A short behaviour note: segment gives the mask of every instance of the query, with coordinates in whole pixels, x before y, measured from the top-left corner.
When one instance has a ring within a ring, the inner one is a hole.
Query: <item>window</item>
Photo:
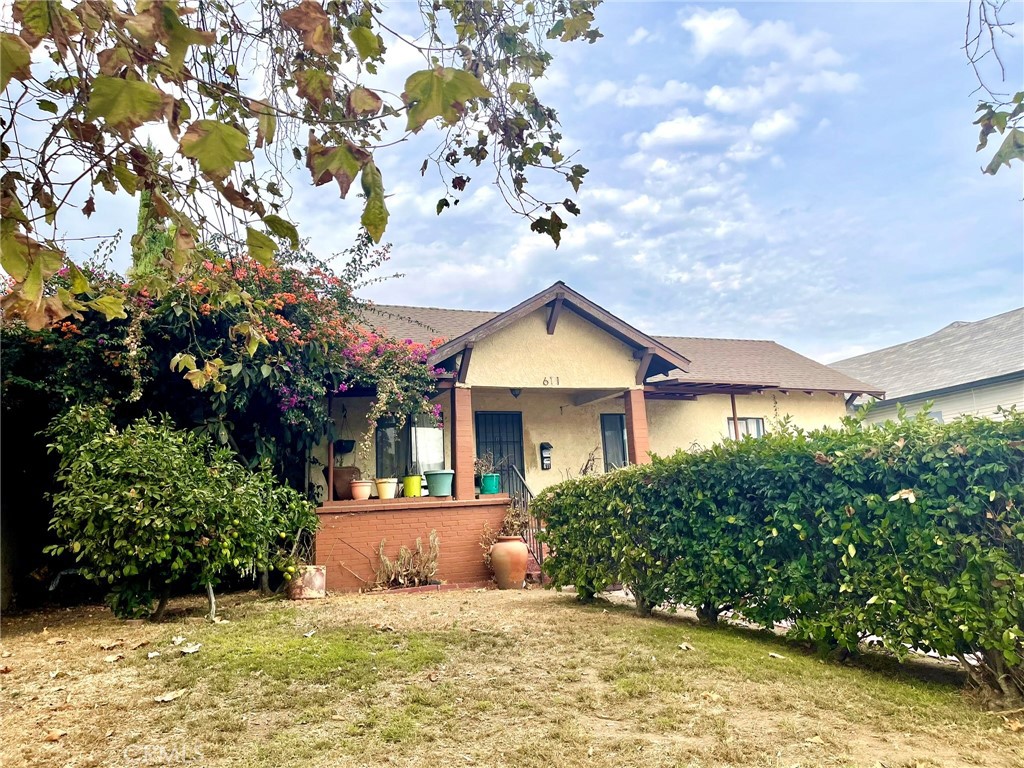
[[[628,462],[626,444],[625,416],[621,414],[601,414],[600,418],[604,460],[604,471],[606,472],[626,466]]]
[[[748,435],[752,437],[760,437],[765,434],[763,418],[741,417],[738,420],[740,439]],[[730,440],[735,437],[734,419],[730,416],[727,420],[727,436]]]
[[[400,428],[396,419],[380,419],[376,431],[376,464],[378,477],[402,477],[417,468],[420,472],[437,469],[444,469],[444,453],[443,430],[433,425],[430,417],[425,414],[417,414],[406,419],[404,424]]]

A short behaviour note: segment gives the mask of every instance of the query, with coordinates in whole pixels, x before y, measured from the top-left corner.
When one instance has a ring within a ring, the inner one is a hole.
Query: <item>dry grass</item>
[[[740,629],[704,630],[682,616],[639,621],[622,604],[577,605],[571,596],[538,591],[518,592],[475,591],[401,595],[381,593],[305,603],[263,603],[246,594],[222,601],[229,623],[212,625],[201,619],[202,602],[181,601],[165,625],[123,624],[98,607],[5,618],[0,683],[4,730],[0,761],[5,766],[400,766],[486,765],[537,768],[636,766],[921,766],[1024,766],[1024,740],[963,698],[955,670],[930,664],[900,667],[878,656],[852,666],[827,664],[771,635]],[[177,635],[202,644],[199,653],[185,657],[171,641]],[[156,703],[154,696],[181,688],[187,692],[171,703]]]

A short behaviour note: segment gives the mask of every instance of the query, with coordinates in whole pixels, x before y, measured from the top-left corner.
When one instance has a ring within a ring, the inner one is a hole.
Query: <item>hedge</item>
[[[728,442],[696,453],[678,452],[673,456],[608,474],[575,478],[552,488],[535,502],[534,513],[544,520],[546,542],[552,554],[543,564],[554,588],[573,585],[584,600],[614,583],[626,584],[635,596],[638,614],[647,615],[655,606],[692,606],[702,621],[713,625],[724,610],[765,627],[787,622],[792,636],[829,648],[855,651],[863,640],[878,643],[903,658],[912,649],[958,658],[975,684],[1009,704],[1024,704],[1024,414],[1005,410],[999,419],[964,418],[943,426],[925,415],[871,426],[849,420],[840,428],[806,432],[785,423],[764,438]]]

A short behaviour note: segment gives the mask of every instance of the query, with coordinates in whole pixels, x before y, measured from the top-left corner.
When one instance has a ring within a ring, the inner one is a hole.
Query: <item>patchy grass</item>
[[[870,766],[902,767],[969,766],[1024,766],[1024,738],[1006,728],[1004,719],[981,711],[963,696],[957,670],[930,662],[902,665],[874,655],[850,665],[829,664],[773,635],[739,628],[705,629],[683,616],[638,620],[616,602],[580,607],[569,594],[478,591],[424,594],[344,596],[310,603],[263,603],[242,595],[223,600],[230,623],[212,625],[200,619],[200,601],[182,601],[164,625],[121,623],[99,607],[4,618],[1,665],[12,669],[0,677],[0,700],[5,728],[0,760],[5,765],[129,766],[150,765],[243,766],[516,766],[520,768],[643,766]],[[176,700],[157,704],[155,695],[184,690]],[[184,656],[179,649],[189,643],[202,643],[199,653]]]

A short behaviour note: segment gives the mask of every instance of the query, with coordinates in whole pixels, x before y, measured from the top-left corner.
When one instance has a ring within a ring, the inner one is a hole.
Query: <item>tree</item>
[[[385,186],[375,158],[398,140],[432,126],[442,130],[442,140],[418,170],[437,165],[444,190],[437,212],[451,205],[471,181],[461,167],[492,163],[497,184],[511,205],[557,244],[566,225],[558,210],[579,213],[571,198],[543,200],[526,190],[535,171],[550,171],[578,190],[586,170],[561,149],[556,111],[539,100],[531,84],[545,73],[552,60],[545,41],[598,40],[593,11],[600,0],[438,0],[419,3],[424,31],[415,40],[400,36],[391,25],[392,12],[373,2],[342,0],[214,0],[193,6],[172,0],[14,0],[14,31],[0,33],[0,81],[9,118],[0,125],[0,153],[7,169],[0,182],[2,268],[16,281],[2,305],[36,329],[89,309],[120,317],[123,297],[113,293],[93,299],[59,239],[41,235],[68,215],[92,216],[99,191],[148,196],[147,215],[174,236],[157,263],[171,280],[152,274],[150,289],[160,296],[179,275],[203,260],[196,246],[219,234],[229,245],[268,265],[283,242],[297,247],[300,232],[286,212],[286,173],[302,162],[315,185],[336,184],[343,199],[357,182],[363,201],[362,224],[376,243],[389,223]],[[423,67],[408,74],[400,96],[374,86],[400,47],[411,47],[423,60]],[[71,287],[47,292],[46,283],[64,266],[76,276]],[[145,146],[151,137],[173,140],[173,152],[149,154]]]
[[[1011,95],[995,90],[988,84],[991,76],[986,74],[986,58],[998,71],[1000,82],[1006,82],[1006,72],[998,43],[1002,38],[1013,36],[1009,28],[1014,24],[1004,20],[1001,14],[1009,0],[969,0],[963,49],[978,81],[976,92],[983,92],[987,97],[980,101],[977,110],[980,114],[974,124],[980,127],[978,151],[987,148],[989,138],[996,132],[1005,137],[999,147],[983,170],[987,174],[995,175],[1004,164],[1009,166],[1012,160],[1024,161],[1024,90]]]

